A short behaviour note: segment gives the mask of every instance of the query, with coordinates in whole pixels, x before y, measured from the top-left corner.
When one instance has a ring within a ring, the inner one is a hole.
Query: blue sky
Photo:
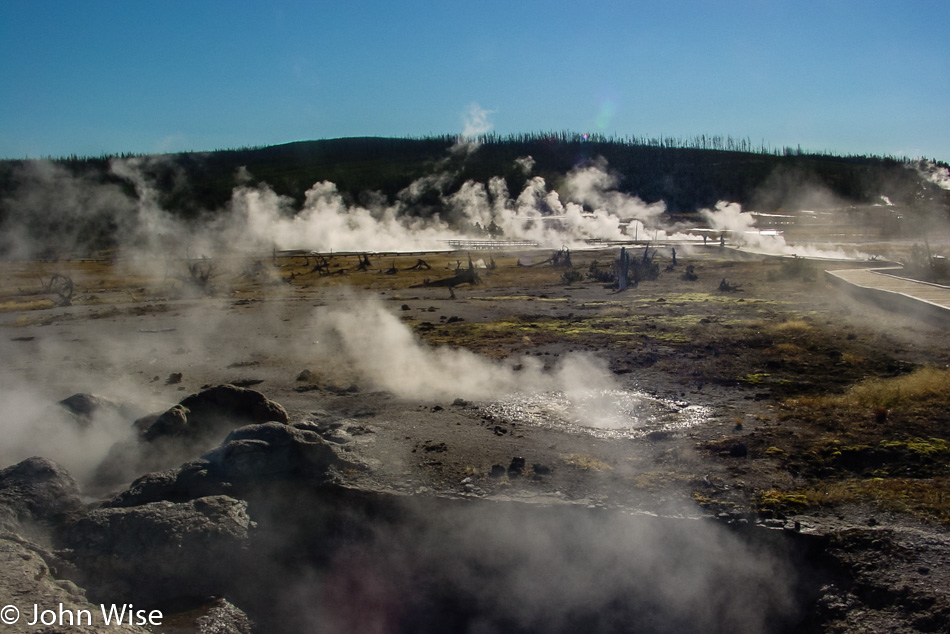
[[[538,2],[516,0],[291,2],[168,0],[0,0],[0,158],[205,150],[349,136],[412,136],[461,133],[472,104],[484,111],[493,130],[501,134],[555,130],[641,136],[732,135],[776,147],[801,145],[804,149],[950,159],[950,3],[945,1],[769,0],[681,0]]]

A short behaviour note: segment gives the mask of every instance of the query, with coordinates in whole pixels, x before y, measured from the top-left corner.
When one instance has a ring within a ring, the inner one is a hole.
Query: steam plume
[[[532,357],[519,358],[517,366],[489,360],[465,349],[435,348],[421,345],[408,327],[376,301],[360,301],[348,310],[332,310],[318,314],[316,321],[319,327],[328,328],[339,341],[343,355],[373,384],[404,398],[417,399],[432,399],[461,397],[471,399],[495,399],[518,392],[529,393],[558,391],[577,395],[616,387],[608,371],[597,359],[583,355],[569,355],[554,370],[546,371],[540,361]]]
[[[921,161],[917,166],[918,173],[927,181],[934,184],[944,190],[950,190],[950,171],[947,167],[942,167],[933,162]]]
[[[702,215],[715,231],[729,232],[730,243],[746,248],[770,254],[836,259],[844,259],[857,257],[866,259],[870,256],[862,254],[848,254],[841,250],[828,250],[806,245],[789,245],[781,234],[763,234],[755,228],[755,218],[751,213],[743,211],[740,204],[723,201],[719,201],[714,210],[705,209],[701,210]]]

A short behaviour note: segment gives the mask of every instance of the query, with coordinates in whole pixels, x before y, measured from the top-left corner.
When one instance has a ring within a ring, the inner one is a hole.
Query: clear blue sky
[[[486,111],[493,130],[501,134],[555,130],[641,136],[719,134],[814,150],[950,159],[950,3],[945,0],[682,0],[537,2],[514,0],[400,0],[297,2],[235,0],[0,0],[0,158],[203,150],[347,136],[405,136],[462,132],[466,110],[473,104]]]

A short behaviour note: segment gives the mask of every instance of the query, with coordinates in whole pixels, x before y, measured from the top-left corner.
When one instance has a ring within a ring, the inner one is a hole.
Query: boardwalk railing
[[[452,239],[445,242],[450,246],[457,249],[472,250],[502,250],[514,248],[535,248],[539,246],[539,243],[532,241],[513,241],[491,240],[476,240]]]

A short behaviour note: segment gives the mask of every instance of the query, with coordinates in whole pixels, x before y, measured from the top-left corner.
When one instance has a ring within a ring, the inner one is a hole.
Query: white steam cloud
[[[618,189],[619,179],[602,158],[573,168],[555,190],[541,175],[528,178],[520,191],[509,191],[509,182],[497,175],[486,182],[470,181],[447,193],[457,174],[448,170],[449,162],[408,185],[391,200],[380,194],[363,196],[361,204],[350,203],[331,181],[313,183],[300,205],[276,192],[266,183],[253,184],[247,168],[238,169],[231,198],[224,209],[210,210],[186,221],[163,207],[159,189],[147,174],[162,157],[112,159],[110,177],[76,174],[55,163],[40,161],[26,162],[17,178],[21,185],[4,203],[18,213],[7,215],[0,239],[0,249],[13,257],[35,257],[50,246],[32,242],[30,236],[55,235],[55,249],[65,253],[90,242],[89,235],[114,235],[121,258],[177,259],[240,253],[263,253],[275,248],[336,252],[419,251],[445,249],[449,240],[485,238],[487,232],[497,239],[535,242],[544,248],[579,247],[592,240],[670,239],[697,240],[701,236],[680,234],[661,227],[667,215],[663,201],[650,203]],[[715,231],[729,231],[729,243],[767,253],[822,257],[846,257],[850,254],[788,243],[782,235],[765,235],[756,230],[753,217],[735,204],[723,201],[701,214]],[[472,103],[460,143],[474,142],[473,135],[490,128],[488,111]],[[920,169],[930,182],[950,188],[948,170],[927,162]],[[515,160],[514,167],[526,176],[533,172],[534,158],[525,155]],[[815,203],[831,201],[829,193],[812,189],[798,197]],[[188,196],[184,172],[172,170],[172,187]],[[416,213],[422,201],[437,201],[442,213]]]
[[[477,150],[480,145],[478,137],[485,134],[491,130],[493,126],[489,118],[493,111],[486,110],[478,104],[473,102],[467,106],[462,115],[463,129],[456,142],[450,149],[451,154],[466,156]]]
[[[530,174],[533,170],[536,162],[534,158],[530,156],[520,157],[515,160],[515,164],[521,169],[524,174]]]
[[[327,310],[316,315],[315,322],[319,329],[330,328],[320,339],[337,338],[344,358],[377,389],[384,389],[401,398],[414,399],[429,399],[463,398],[477,400],[500,399],[514,394],[561,393],[571,402],[584,404],[590,427],[616,419],[604,411],[592,412],[597,402],[589,395],[617,389],[617,385],[603,362],[595,357],[580,354],[568,355],[555,368],[547,369],[536,357],[517,358],[517,365],[490,360],[464,349],[426,346],[420,343],[409,328],[377,301],[362,301],[346,310]]]
[[[950,191],[950,169],[940,166],[935,163],[926,161],[921,161],[917,166],[917,170],[921,177],[927,181],[941,188],[941,189]]]
[[[504,239],[535,241],[545,247],[575,246],[589,239],[624,240],[645,228],[656,229],[666,208],[663,202],[648,204],[639,198],[616,190],[617,180],[603,160],[573,170],[566,176],[563,194],[549,189],[544,178],[532,177],[516,197],[511,197],[505,179],[495,176],[486,183],[467,181],[452,195],[442,193],[453,177],[444,171],[422,177],[405,188],[392,203],[380,199],[367,206],[347,204],[332,182],[316,182],[306,193],[302,207],[295,209],[291,200],[277,194],[265,183],[250,187],[246,170],[241,172],[226,211],[213,214],[205,222],[185,224],[160,207],[157,190],[143,174],[141,159],[113,160],[112,172],[134,185],[136,197],[122,202],[135,213],[121,230],[120,241],[136,252],[165,253],[177,249],[182,256],[214,255],[223,252],[266,250],[272,248],[322,251],[373,251],[432,250],[444,248],[447,240],[481,236],[467,233],[466,228],[493,226]],[[435,214],[424,219],[407,212],[425,193],[436,191],[454,223]],[[532,156],[518,158],[516,164],[525,171],[533,166]]]
[[[719,232],[728,232],[729,243],[746,249],[774,255],[789,255],[828,259],[851,259],[855,258],[868,259],[869,255],[858,253],[848,253],[842,250],[829,250],[801,244],[789,245],[783,235],[775,233],[762,233],[755,226],[755,218],[751,213],[744,211],[738,203],[719,201],[714,210],[704,209],[700,212],[712,229]]]
[[[423,250],[444,248],[446,240],[457,237],[456,233],[437,217],[426,220],[400,214],[403,204],[370,208],[346,205],[332,182],[319,182],[306,192],[303,207],[295,213],[290,206],[290,200],[277,195],[265,185],[254,188],[244,186],[235,189],[232,196],[230,217],[223,221],[219,234],[228,236],[230,244],[239,244],[249,249],[274,246],[285,249],[305,249],[325,252],[334,251],[396,251],[408,249]]]
[[[493,224],[505,238],[532,241],[546,247],[577,246],[587,240],[627,240],[634,236],[629,227],[638,231],[646,227],[657,227],[666,206],[661,202],[648,204],[637,197],[614,190],[618,179],[608,172],[606,162],[601,160],[590,165],[579,167],[568,173],[565,182],[565,199],[556,191],[548,189],[546,181],[540,175],[529,179],[518,196],[511,199],[505,180],[495,176],[486,184],[468,181],[454,194],[445,199],[452,210],[470,223],[485,227]],[[534,163],[530,156],[516,161],[520,167]]]
[[[493,111],[486,110],[476,103],[472,103],[466,109],[463,116],[463,127],[462,136],[467,139],[472,139],[478,136],[485,134],[494,127],[489,118]]]

